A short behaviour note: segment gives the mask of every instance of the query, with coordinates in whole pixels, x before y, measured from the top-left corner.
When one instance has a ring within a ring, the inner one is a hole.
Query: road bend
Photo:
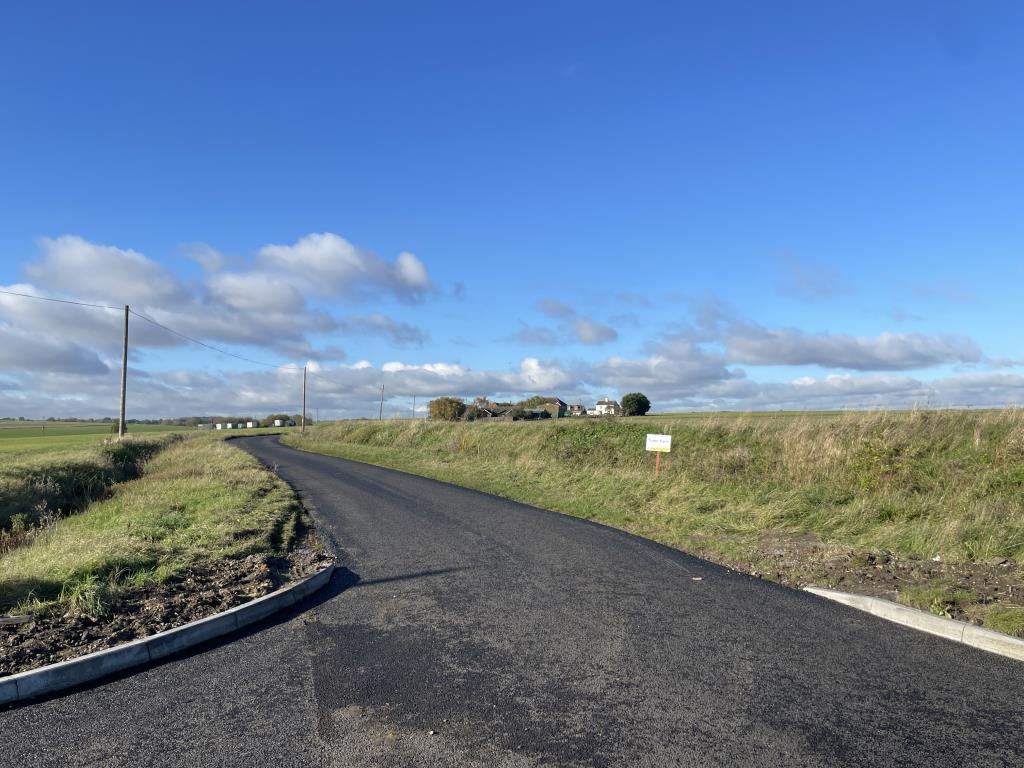
[[[32,766],[481,766],[1023,766],[1024,762],[1024,664],[913,631],[788,588],[739,574],[620,531],[407,474],[288,448],[271,436],[236,442],[271,466],[301,494],[342,565],[328,589],[285,615],[165,663],[62,696],[0,712],[0,764]]]

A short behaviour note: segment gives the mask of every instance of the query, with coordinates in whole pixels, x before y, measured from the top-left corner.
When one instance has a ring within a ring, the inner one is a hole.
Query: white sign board
[[[671,435],[657,434],[646,434],[646,450],[656,452],[671,452]]]

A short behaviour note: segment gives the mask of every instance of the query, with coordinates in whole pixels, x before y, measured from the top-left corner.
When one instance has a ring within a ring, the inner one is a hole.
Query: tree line
[[[431,419],[441,421],[472,421],[481,417],[485,408],[489,410],[494,408],[507,409],[506,415],[514,420],[526,417],[529,411],[548,404],[548,398],[541,396],[535,396],[515,403],[498,403],[479,397],[468,405],[462,397],[440,397],[430,401],[428,405],[428,412]],[[633,392],[623,396],[620,405],[622,416],[638,416],[646,414],[651,409],[651,402],[643,393]]]

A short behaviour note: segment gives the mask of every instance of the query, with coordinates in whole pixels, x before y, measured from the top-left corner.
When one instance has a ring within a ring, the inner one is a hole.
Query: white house
[[[260,426],[259,422],[255,421],[249,421],[246,425],[247,428],[257,428]]]
[[[596,402],[595,412],[599,415],[621,415],[621,407],[617,401],[605,398]]]

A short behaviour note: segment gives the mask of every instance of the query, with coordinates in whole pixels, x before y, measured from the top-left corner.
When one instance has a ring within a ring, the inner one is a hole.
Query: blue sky
[[[1015,3],[819,3],[567,3],[306,3],[297,8],[267,3],[178,3],[159,12],[133,4],[43,3],[0,11],[0,289],[134,307],[172,328],[245,356],[278,364],[315,362],[318,402],[332,416],[367,415],[382,378],[393,410],[438,394],[515,396],[550,391],[572,401],[644,390],[659,409],[999,405],[1024,401],[1018,299],[1024,239],[1024,112],[1019,95],[1024,73],[1024,11]],[[117,315],[0,295],[0,411],[10,415],[108,415],[116,409]],[[228,358],[141,326],[132,347],[132,404],[138,416],[240,410],[257,414],[293,403],[293,376]]]

